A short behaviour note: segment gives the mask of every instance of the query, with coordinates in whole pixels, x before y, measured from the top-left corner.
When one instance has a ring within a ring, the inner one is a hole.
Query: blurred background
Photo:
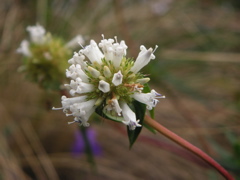
[[[155,53],[156,57],[143,71],[151,77],[150,86],[167,97],[160,102],[155,109],[155,117],[157,121],[204,151],[224,166],[236,179],[240,179],[240,77],[240,4],[238,0],[222,0],[216,1],[198,0],[135,0],[131,1],[123,0],[104,0],[100,1],[88,0],[1,0],[0,11],[0,130],[0,180],[25,179],[47,180],[78,179],[90,180],[113,179],[123,179],[127,180],[142,179],[187,180],[219,180],[223,179],[220,174],[194,156],[159,134],[154,134],[145,129],[130,151],[125,125],[99,119],[98,115],[94,116],[90,119],[91,126],[88,132],[91,137],[94,159],[90,159],[84,152],[82,137],[78,132],[77,124],[70,125],[66,124],[73,117],[66,117],[61,111],[51,111],[52,106],[61,107],[60,99],[61,95],[57,92],[43,90],[35,83],[30,82],[26,79],[24,74],[17,71],[21,63],[22,56],[16,53],[21,41],[29,37],[25,28],[30,25],[34,25],[38,22],[54,35],[59,36],[68,41],[78,34],[83,34],[87,45],[91,38],[98,42],[102,39],[101,34],[108,38],[118,37],[118,41],[125,40],[128,47],[127,57],[137,57],[140,45],[144,45],[148,48],[159,46]]]

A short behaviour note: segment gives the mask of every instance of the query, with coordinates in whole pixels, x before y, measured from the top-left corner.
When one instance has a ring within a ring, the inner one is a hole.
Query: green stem
[[[160,124],[159,123],[148,116],[146,114],[144,122],[145,123],[152,127],[160,133],[167,137],[184,148],[188,150],[199,157],[207,163],[213,167],[228,180],[234,180],[234,178],[218,163],[216,161],[201,150],[184,139],[177,135]]]
[[[92,150],[89,140],[87,136],[87,132],[86,127],[81,126],[79,127],[82,134],[83,139],[85,144],[85,153],[86,151],[88,161],[92,166],[95,172],[96,170],[96,165],[93,152],[92,151]]]

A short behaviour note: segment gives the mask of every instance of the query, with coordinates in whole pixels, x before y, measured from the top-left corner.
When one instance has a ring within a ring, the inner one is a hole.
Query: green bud
[[[135,81],[141,84],[144,84],[150,81],[150,78],[144,78],[140,79],[138,79]]]
[[[112,74],[109,68],[107,67],[109,66],[104,66],[103,71],[104,76],[108,78],[112,76]]]
[[[100,72],[94,68],[90,66],[88,66],[88,70],[93,77],[95,78],[99,78],[100,74]]]

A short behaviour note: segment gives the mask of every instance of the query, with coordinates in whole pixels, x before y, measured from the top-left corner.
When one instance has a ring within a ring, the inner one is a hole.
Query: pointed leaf
[[[129,130],[128,126],[127,128],[128,136],[130,145],[130,149],[131,148],[139,135],[142,129],[144,119],[146,109],[146,105],[143,104],[137,101],[133,101],[132,103],[137,120],[140,120],[139,124],[141,124],[142,126],[140,127],[136,127],[135,130]]]

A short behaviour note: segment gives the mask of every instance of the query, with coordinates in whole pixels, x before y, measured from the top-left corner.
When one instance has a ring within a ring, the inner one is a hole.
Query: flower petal
[[[20,45],[20,47],[16,50],[18,54],[19,53],[20,53],[24,55],[24,56],[31,57],[32,56],[32,52],[31,54],[29,47],[29,42],[27,40],[23,40]]]
[[[37,24],[36,26],[29,26],[28,25],[27,30],[30,34],[31,41],[36,44],[42,44],[46,42],[45,33],[46,32],[42,25]]]
[[[163,95],[157,93],[155,90],[151,90],[151,92],[149,93],[143,93],[135,92],[132,96],[134,99],[142,103],[147,105],[147,109],[151,110],[152,108],[156,106],[156,105],[159,101],[155,98],[165,98],[165,96],[161,96]]]
[[[66,49],[67,48],[73,49],[78,47],[80,45],[78,44],[83,45],[84,44],[84,40],[82,36],[80,35],[78,35],[76,36],[65,45]]]
[[[98,89],[103,92],[106,93],[110,91],[110,84],[103,80],[102,80],[98,82],[100,83],[99,84]]]
[[[136,116],[135,114],[125,102],[121,101],[120,104],[121,109],[122,107],[122,113],[124,120],[125,121],[121,121],[126,125],[128,125],[130,130],[134,130],[137,127],[141,127],[141,124],[139,124],[139,120],[136,120]]]
[[[91,62],[92,63],[96,62],[95,61],[99,63],[100,64],[102,63],[101,59],[104,57],[102,53],[94,40],[91,40],[90,43],[91,44],[87,46],[83,49],[79,51],[88,57],[88,58]]]
[[[112,81],[112,83],[116,86],[120,85],[121,83],[122,85],[123,76],[120,70],[118,72],[114,74]]]
[[[142,45],[140,48],[141,51],[140,52],[132,68],[131,69],[132,72],[136,73],[150,62],[151,59],[155,59],[155,56],[153,54],[153,50],[154,49],[150,48],[148,50],[145,48],[146,47]]]

